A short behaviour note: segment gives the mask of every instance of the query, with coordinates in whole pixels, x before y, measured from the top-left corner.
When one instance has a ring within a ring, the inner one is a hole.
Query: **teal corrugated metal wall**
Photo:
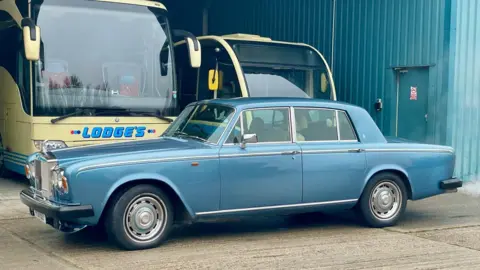
[[[246,0],[242,1],[226,0],[215,0],[209,11],[209,34],[215,34],[220,35],[234,33],[241,33],[256,34],[269,37],[276,40],[299,42],[304,42],[316,47],[326,58],[330,62],[332,38],[332,11],[333,6],[331,0],[303,0],[299,1],[287,0]]]
[[[446,143],[445,133],[446,123],[447,89],[444,85],[444,77],[448,71],[446,67],[445,58],[448,54],[445,44],[445,16],[450,8],[445,4],[449,1],[428,0],[338,0],[337,4],[334,55],[334,72],[339,99],[359,105],[367,109],[372,115],[383,132],[387,135],[395,135],[396,95],[396,77],[392,67],[409,66],[430,66],[429,111],[428,131],[429,137],[427,142],[436,143]],[[384,102],[384,109],[380,112],[374,111],[374,103],[377,98],[381,98]]]
[[[258,34],[282,40],[310,43],[321,50],[333,68],[339,99],[362,106],[370,112],[385,135],[395,135],[396,81],[394,67],[429,66],[428,142],[455,146],[457,153],[456,175],[469,180],[480,178],[480,154],[479,135],[480,111],[480,25],[477,20],[480,15],[480,1],[476,0],[289,0],[267,0],[225,1],[215,0],[210,12],[210,32],[217,34],[240,32]],[[380,97],[384,102],[383,112],[374,111],[374,101]],[[335,26],[332,60],[332,21]]]
[[[169,16],[171,27],[175,29],[182,29],[187,30],[198,36],[202,35],[203,25],[203,9],[205,4],[203,0],[183,1],[175,0],[160,0],[159,2],[163,3],[166,7],[169,13]]]
[[[451,105],[448,112],[449,118],[448,124],[449,136],[449,142],[455,147],[457,154],[457,162],[456,173],[470,180],[479,180],[480,174],[480,125],[480,25],[479,21],[480,13],[480,1],[476,0],[457,0],[453,2],[454,9],[452,23],[454,27],[452,30],[452,54],[455,58],[451,69],[451,77],[450,87],[452,90],[450,95]]]
[[[339,99],[359,105],[369,110],[379,126],[386,135],[394,135],[395,128],[396,94],[395,74],[392,67],[403,66],[430,66],[428,142],[446,144],[446,124],[447,90],[446,86],[448,75],[448,45],[445,34],[447,26],[445,18],[449,18],[450,0],[312,0],[268,0],[222,1],[216,0],[210,9],[209,33],[218,34],[240,32],[258,34],[282,40],[308,43],[315,46],[322,52],[333,69]],[[378,97],[384,101],[384,110],[380,112],[374,111],[374,103]],[[335,21],[334,57],[332,63],[332,22]]]

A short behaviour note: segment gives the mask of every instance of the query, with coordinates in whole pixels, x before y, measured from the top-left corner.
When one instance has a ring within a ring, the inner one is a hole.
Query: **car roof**
[[[237,97],[239,98],[219,99],[214,99],[198,101],[197,104],[214,104],[225,105],[235,107],[239,109],[245,109],[259,107],[289,106],[316,107],[324,107],[328,108],[345,110],[354,109],[358,109],[359,107],[348,103],[323,99],[307,98],[285,97]]]

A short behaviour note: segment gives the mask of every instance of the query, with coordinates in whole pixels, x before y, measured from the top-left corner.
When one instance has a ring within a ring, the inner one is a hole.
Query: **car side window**
[[[346,112],[342,111],[338,111],[339,128],[340,132],[340,140],[346,140],[357,141],[357,138],[354,130],[350,120]]]
[[[316,122],[320,120],[319,116],[321,115],[316,111],[318,110],[309,110],[309,116],[311,120],[311,121]]]
[[[244,134],[256,134],[259,142],[287,142],[291,141],[290,130],[290,124],[289,109],[287,108],[259,109],[243,111],[234,126],[224,144],[236,144],[240,143],[241,135]],[[243,118],[243,129],[242,131],[240,118]]]
[[[295,108],[296,136],[297,141],[337,141],[338,137],[336,123],[336,117],[335,110],[312,108],[314,109],[306,108]]]
[[[263,123],[266,124],[270,125],[273,123],[273,119],[274,111],[272,110],[254,110],[256,111],[251,111],[251,113],[253,116],[253,118],[258,118],[262,119]]]
[[[290,125],[289,108],[276,108],[274,109],[256,109],[243,112],[244,116],[244,119],[251,119],[251,121],[244,121],[244,134],[256,134],[259,143],[266,142],[286,142],[291,141],[290,130]],[[250,114],[251,117],[246,117]]]
[[[225,142],[225,144],[236,144],[240,143],[241,136],[242,132],[241,127],[241,117],[239,117],[229,135]]]

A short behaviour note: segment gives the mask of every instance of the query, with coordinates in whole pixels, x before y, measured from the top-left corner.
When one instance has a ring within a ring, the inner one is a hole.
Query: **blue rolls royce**
[[[154,139],[43,151],[30,156],[25,168],[32,186],[20,192],[21,201],[29,207],[31,214],[47,224],[63,232],[74,232],[89,226],[103,225],[108,235],[120,248],[131,250],[156,247],[166,240],[174,224],[224,216],[291,213],[353,209],[358,212],[368,226],[382,227],[395,225],[404,212],[408,200],[418,200],[456,190],[462,186],[462,181],[454,177],[455,153],[451,147],[386,139],[365,109],[350,104],[332,101],[298,98],[238,98],[200,101],[189,105],[159,138]]]

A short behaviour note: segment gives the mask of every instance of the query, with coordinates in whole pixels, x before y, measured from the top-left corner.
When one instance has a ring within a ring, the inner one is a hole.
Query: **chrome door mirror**
[[[257,143],[258,141],[257,135],[255,134],[243,134],[241,137],[241,148],[243,149],[245,148],[247,143]]]

